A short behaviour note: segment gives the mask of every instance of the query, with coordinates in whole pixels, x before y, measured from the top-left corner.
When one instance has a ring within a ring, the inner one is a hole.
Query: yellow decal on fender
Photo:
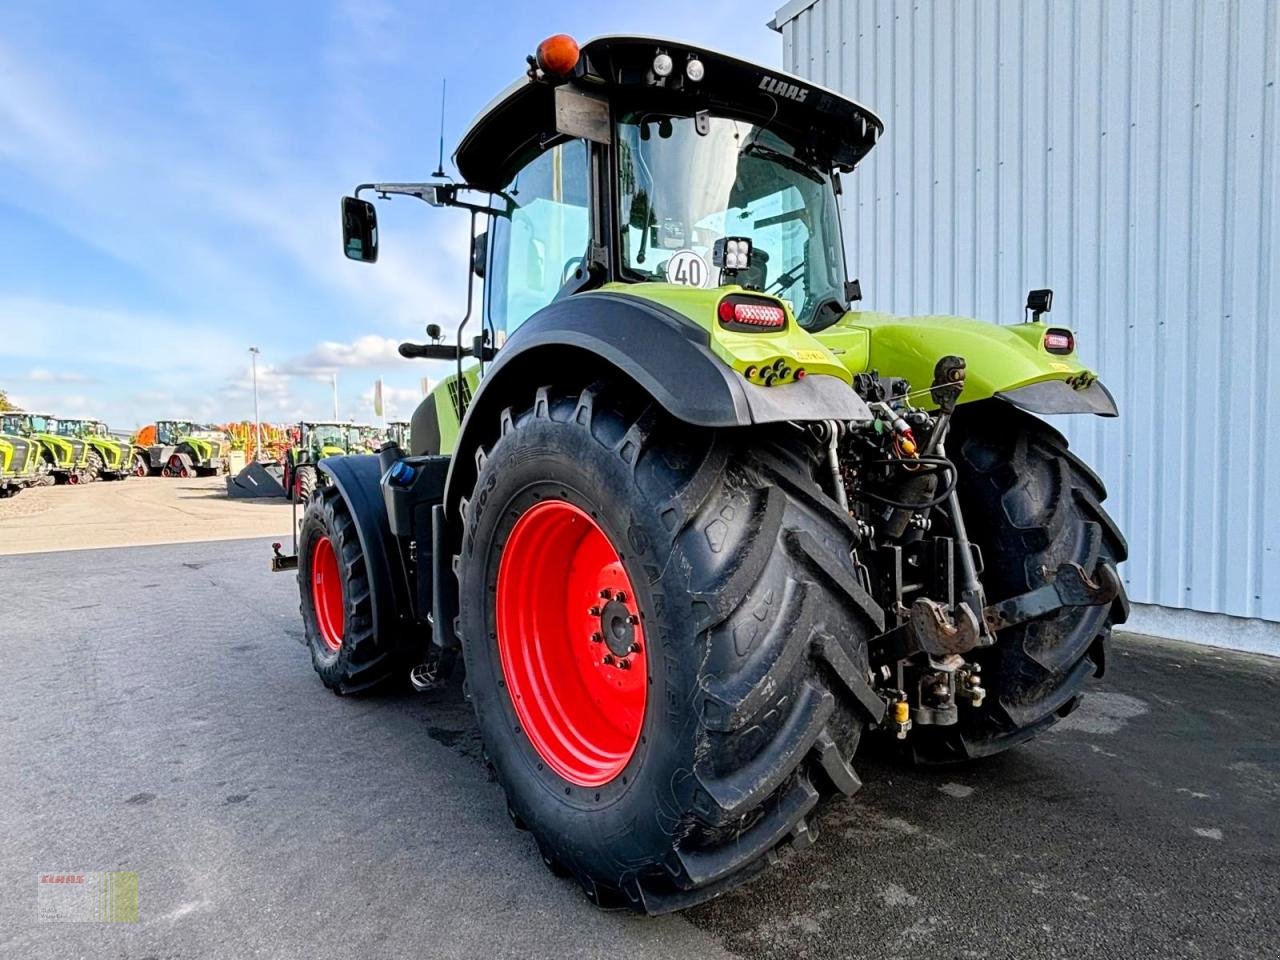
[[[823,362],[828,358],[823,351],[808,349],[799,349],[795,351],[795,359],[811,362]]]

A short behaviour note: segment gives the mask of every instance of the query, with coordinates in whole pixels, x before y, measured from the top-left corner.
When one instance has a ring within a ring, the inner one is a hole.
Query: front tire
[[[1092,577],[1101,564],[1118,564],[1126,558],[1128,548],[1118,527],[1102,507],[1106,489],[1094,472],[1069,450],[1065,438],[1042,420],[993,401],[958,410],[946,446],[960,473],[958,492],[969,535],[982,549],[985,566],[982,578],[989,604],[1041,587],[1062,563],[1077,562]],[[1102,675],[1112,626],[1124,621],[1128,607],[1123,594],[1109,606],[1062,607],[1057,614],[1000,631],[995,647],[977,654],[988,695],[980,708],[961,708],[960,722],[952,727],[916,728],[908,740],[916,761],[925,764],[952,763],[997,754],[1042,733],[1076,708],[1089,678]]]
[[[88,455],[88,459],[86,471],[89,480],[95,481],[103,479],[105,467],[105,462],[99,451],[91,449]]]
[[[340,695],[362,692],[388,680],[399,663],[390,644],[381,643],[373,628],[373,609],[366,564],[350,509],[335,487],[327,487],[322,495],[308,502],[299,533],[298,578],[305,637],[314,668],[326,687]]]
[[[296,470],[296,481],[294,485],[294,494],[297,502],[305,504],[310,500],[317,486],[317,474],[315,468],[311,466],[299,466]]]
[[[503,413],[500,436],[480,462],[476,485],[462,508],[464,532],[458,571],[468,685],[486,748],[517,824],[529,828],[551,870],[574,876],[594,902],[664,913],[716,896],[765,868],[779,845],[813,841],[809,818],[823,789],[852,794],[861,784],[849,764],[874,703],[863,707],[851,690],[867,686],[866,638],[881,631],[882,614],[862,587],[852,561],[853,531],[813,481],[808,465],[772,446],[763,432],[698,431],[600,387],[569,395],[540,390],[528,410]]]

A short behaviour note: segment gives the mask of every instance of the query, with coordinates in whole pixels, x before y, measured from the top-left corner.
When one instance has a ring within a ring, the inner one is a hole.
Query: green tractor
[[[132,472],[138,476],[158,475],[184,478],[229,473],[231,440],[228,434],[217,425],[197,424],[190,421],[162,420],[141,429],[135,436],[132,445]]]
[[[6,425],[0,422],[0,499],[12,497],[26,487],[36,484],[41,477],[40,466],[43,460],[41,444],[37,441],[19,433],[8,433]]]
[[[317,467],[320,461],[326,457],[346,455],[359,449],[356,443],[358,437],[357,428],[350,423],[301,421],[297,428],[297,441],[286,453],[282,483],[289,499],[303,504],[309,500],[320,478]]]
[[[38,483],[77,484],[90,480],[89,463],[89,444],[79,437],[64,435],[59,419],[50,415],[20,411],[8,411],[0,416],[0,433],[37,441],[42,456],[37,466]]]
[[[410,421],[387,421],[385,436],[385,440],[396,443],[400,447],[407,450],[411,448],[410,429]]]
[[[515,824],[530,831],[550,869],[574,878],[594,901],[658,914],[707,900],[766,869],[781,847],[812,844],[818,803],[860,789],[854,754],[867,745],[922,765],[944,765],[997,754],[1044,732],[1077,707],[1088,679],[1105,669],[1109,631],[1128,611],[1117,569],[1127,547],[1102,505],[1104,486],[1041,414],[1117,415],[1111,394],[1077,356],[1074,333],[1047,320],[1049,292],[1032,292],[1029,321],[1003,326],[957,317],[898,317],[858,310],[859,284],[847,279],[837,203],[842,184],[880,137],[883,123],[867,108],[801,78],[690,45],[643,37],[604,37],[579,48],[563,34],[542,43],[523,77],[470,126],[454,157],[464,183],[366,183],[342,201],[345,255],[369,263],[379,255],[373,196],[405,195],[466,212],[473,224],[466,318],[453,341],[401,345],[402,356],[451,360],[455,370],[413,414],[411,448],[323,460],[328,482],[306,507],[293,557],[277,551],[273,569],[297,568],[309,657],[326,687],[351,694],[406,671],[415,688],[431,688],[461,663],[483,742]]]
[[[82,419],[59,419],[57,434],[62,437],[83,439],[88,445],[87,467],[88,479],[123,480],[132,474],[132,447],[129,441],[116,438],[111,435],[105,423],[101,421]]]

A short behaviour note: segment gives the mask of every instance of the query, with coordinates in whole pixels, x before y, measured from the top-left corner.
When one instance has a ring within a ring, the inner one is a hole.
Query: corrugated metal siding
[[[1050,286],[1056,291],[1054,318],[1076,327],[1084,361],[1100,370],[1122,406],[1121,421],[1062,418],[1073,447],[1103,475],[1132,553],[1123,573],[1134,600],[1280,621],[1280,506],[1267,495],[1280,493],[1280,332],[1268,329],[1280,310],[1280,114],[1280,3],[1264,0],[1225,2],[1092,0],[963,4],[861,0],[819,0],[779,11],[786,69],[847,94],[877,111],[887,122],[883,140],[846,183],[845,208],[851,275],[861,278],[869,307],[903,313],[945,312],[1018,322],[1028,288]]]

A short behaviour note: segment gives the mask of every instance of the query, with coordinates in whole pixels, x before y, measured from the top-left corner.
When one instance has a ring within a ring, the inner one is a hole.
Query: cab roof
[[[689,43],[648,36],[603,36],[581,46],[578,64],[565,83],[581,92],[606,97],[614,107],[669,111],[674,115],[690,115],[700,110],[766,126],[823,165],[850,171],[870,150],[883,130],[883,123],[869,108],[805,79]],[[503,188],[520,168],[541,150],[545,138],[556,133],[555,88],[558,84],[526,75],[507,89],[478,116],[461,139],[453,160],[468,185],[487,192]],[[658,53],[670,55],[674,68],[667,78],[656,78],[651,67]],[[698,82],[689,81],[684,69],[690,58],[703,62],[704,78]]]

